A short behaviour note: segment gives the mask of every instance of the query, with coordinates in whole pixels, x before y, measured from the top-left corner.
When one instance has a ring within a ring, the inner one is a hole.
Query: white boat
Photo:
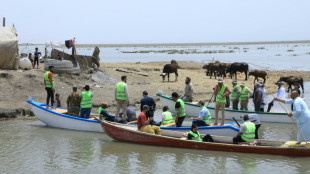
[[[104,131],[101,126],[97,120],[80,118],[64,114],[65,112],[66,114],[67,109],[58,107],[55,109],[49,110],[51,109],[46,109],[46,104],[39,103],[32,100],[27,100],[27,101],[31,106],[31,108],[33,112],[37,118],[48,126],[53,127],[67,129],[83,131],[100,132],[104,132]]]
[[[225,111],[225,119],[232,120],[233,120],[233,117],[240,121],[240,116],[242,116],[246,114],[258,114],[261,122],[265,122],[284,123],[292,123],[291,119],[288,117],[286,113],[266,112],[245,111],[237,110],[226,108]],[[197,103],[185,102],[184,101],[185,107],[186,116],[192,116],[196,117],[199,116],[200,110],[201,109]],[[174,113],[174,102],[170,96],[158,93],[159,94],[155,94],[160,98],[160,100],[164,107],[166,105],[168,106],[171,113]],[[215,107],[207,107],[211,114],[211,117],[214,118],[215,116]],[[221,111],[219,111],[219,121],[221,121]]]
[[[48,126],[53,127],[67,129],[83,131],[100,132],[104,132],[104,131],[98,121],[93,119],[87,119],[66,115],[68,109],[59,107],[55,109],[46,109],[46,104],[39,103],[32,100],[26,100],[31,106],[31,108],[37,118]],[[209,126],[199,127],[199,131],[202,133],[207,134],[223,136],[230,136],[232,137],[236,135],[239,130],[234,123],[227,123],[223,126]],[[171,130],[184,132],[189,131],[192,129],[188,126],[184,127],[175,127],[171,126],[169,127],[161,127],[161,129]],[[137,124],[128,124],[135,127]]]

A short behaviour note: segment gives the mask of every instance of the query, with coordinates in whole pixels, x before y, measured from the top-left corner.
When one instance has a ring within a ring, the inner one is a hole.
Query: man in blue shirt
[[[142,113],[143,109],[143,106],[146,105],[150,107],[148,112],[146,114],[147,118],[153,117],[154,116],[155,108],[156,110],[156,105],[155,100],[151,97],[148,96],[148,92],[147,91],[143,91],[143,95],[142,95],[143,97],[140,102],[141,106],[140,108]],[[152,121],[150,124],[152,125]]]
[[[39,52],[37,47],[35,48],[34,59],[34,67],[37,63],[37,69],[39,69],[39,55],[41,55],[41,52]]]

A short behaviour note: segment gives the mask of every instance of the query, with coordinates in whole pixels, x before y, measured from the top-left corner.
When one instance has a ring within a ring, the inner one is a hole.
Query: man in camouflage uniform
[[[74,116],[78,117],[79,115],[81,99],[80,95],[77,91],[77,87],[73,87],[73,92],[68,96],[67,101],[68,115]]]

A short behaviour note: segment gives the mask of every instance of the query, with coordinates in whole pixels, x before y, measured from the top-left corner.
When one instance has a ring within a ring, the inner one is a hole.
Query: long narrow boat
[[[255,146],[247,145],[231,144],[232,138],[227,139],[220,137],[214,137],[215,142],[199,142],[190,140],[182,139],[179,135],[175,135],[175,131],[162,131],[162,135],[155,135],[138,131],[136,127],[132,127],[115,123],[104,121],[102,121],[101,124],[107,134],[113,139],[126,142],[139,144],[170,147],[185,148],[204,150],[220,151],[235,152],[250,153],[263,154],[278,155],[297,156],[310,156],[310,147],[283,147],[284,142],[263,140],[258,140],[259,145]]]
[[[46,105],[41,103],[36,102],[32,100],[26,100],[31,106],[32,110],[37,118],[48,126],[53,127],[75,130],[83,131],[100,132],[104,132],[97,120],[90,119],[86,119],[72,116],[66,114],[68,109],[62,108],[57,107],[56,109],[46,109]],[[236,135],[239,130],[233,122],[224,126],[212,126],[200,127],[202,133],[206,133],[214,135],[223,135],[232,137]],[[190,131],[191,127],[174,127],[160,127],[164,129],[179,131],[183,132]],[[137,125],[131,125],[136,126]]]
[[[286,113],[266,112],[245,111],[229,109],[227,107],[225,110],[226,114],[225,115],[225,119],[232,120],[234,116],[236,119],[241,117],[239,116],[243,115],[248,114],[258,114],[261,122],[265,122],[284,123],[292,123],[292,122],[289,117],[286,116]],[[201,109],[197,103],[185,102],[184,101],[185,107],[185,111],[187,116],[198,116],[200,112],[200,108]],[[161,103],[165,106],[166,104],[169,108],[170,112],[174,113],[174,102],[171,97],[163,94],[156,94],[160,99]],[[207,107],[211,114],[211,117],[214,118],[215,114],[215,107],[209,107],[210,106]],[[219,114],[219,119],[221,119],[221,110]]]

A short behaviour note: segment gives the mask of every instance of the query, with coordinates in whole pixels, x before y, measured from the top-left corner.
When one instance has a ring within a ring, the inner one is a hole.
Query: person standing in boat
[[[233,138],[233,143],[236,144],[240,143],[241,142],[253,142],[255,137],[255,131],[256,127],[254,123],[249,120],[249,116],[248,115],[244,115],[243,117],[244,123],[240,126],[240,130],[237,135],[237,136]]]
[[[185,132],[184,135],[185,137],[186,135],[188,140],[192,140],[202,142],[202,141],[207,142],[214,142],[214,141],[211,135],[209,134],[208,134],[203,138],[201,138],[200,133],[198,131],[198,126],[195,124],[193,124],[191,128],[191,131],[187,132],[189,133]]]
[[[179,98],[181,99],[185,102],[192,102],[193,100],[193,88],[194,90],[193,85],[191,82],[191,78],[190,77],[186,77],[185,82],[186,86],[185,87],[185,94]]]
[[[284,89],[282,81],[278,80],[280,81],[278,81],[274,84],[278,85],[278,93],[277,91],[276,97],[280,99],[285,99],[285,89]],[[276,102],[274,98],[268,105],[267,113],[268,111],[269,113],[272,107],[273,107]]]
[[[149,110],[149,106],[148,105],[144,105],[143,108],[142,112],[139,115],[137,120],[138,130],[144,132],[154,134],[160,135],[161,133],[160,128],[157,126],[153,125],[149,125],[150,122],[153,122],[153,117],[151,117],[148,119],[147,120],[146,114]]]
[[[141,104],[140,109],[142,113],[143,107],[144,105],[148,105],[150,108],[148,112],[146,114],[147,118],[149,119],[149,118],[154,116],[154,113],[156,108],[156,104],[155,100],[151,97],[148,96],[148,92],[147,91],[143,91],[143,95],[142,93],[143,98],[140,101],[140,106]],[[149,123],[152,125],[153,123],[154,122]]]
[[[82,92],[80,96],[81,98],[81,102],[80,117],[82,118],[86,118],[87,120],[90,116],[91,111],[92,107],[92,101],[93,93],[89,91],[90,89],[89,85],[85,85],[85,91]]]
[[[241,103],[240,101],[240,110],[244,110],[246,111],[248,110],[248,106],[249,96],[253,95],[253,92],[247,87],[246,87],[244,82],[241,82],[240,85],[240,90],[241,94],[240,99]]]
[[[194,121],[193,122],[192,124],[196,124],[198,126],[209,126],[211,123],[211,115],[208,109],[206,108],[205,103],[203,100],[200,100],[198,103],[200,107],[201,108],[200,113],[198,118],[194,118],[192,117],[190,118]]]
[[[178,93],[174,92],[172,94],[172,99],[175,103],[174,104],[175,113],[176,117],[175,119],[176,127],[181,127],[186,115],[185,110],[185,105],[183,100],[179,98],[179,97]]]
[[[127,87],[126,80],[127,82],[127,75],[126,77],[125,75],[121,77],[121,82],[118,82],[115,89],[115,100],[117,105],[117,109],[115,115],[115,122],[118,122],[119,114],[121,107],[123,111],[123,114],[122,119],[124,124],[126,124],[127,111],[127,107],[129,103],[129,99]]]
[[[239,98],[241,95],[240,88],[237,83],[237,80],[234,79],[232,82],[233,88],[232,86],[231,95],[231,99],[233,107],[234,110],[238,110]]]
[[[67,101],[68,115],[79,117],[77,116],[79,116],[80,108],[81,99],[80,94],[81,93],[77,92],[77,87],[75,86],[72,88],[73,92],[67,97]]]
[[[169,110],[168,106],[164,106],[163,109],[162,117],[162,121],[160,126],[163,126],[171,123],[175,123],[174,122],[171,112],[169,112]]]
[[[46,107],[48,110],[49,106],[49,100],[51,100],[51,105],[53,108],[54,104],[54,91],[55,93],[54,84],[54,80],[53,76],[54,66],[49,66],[49,70],[44,73],[44,83],[45,89],[47,92]]]
[[[262,89],[262,99],[260,109],[261,112],[264,112],[264,108],[266,103],[265,104],[266,91],[264,87],[264,85],[261,81],[260,84],[259,84]]]
[[[297,91],[292,91],[291,94],[291,99],[286,99],[286,100],[281,98],[275,97],[274,100],[287,104],[291,104],[291,106],[292,112],[291,112],[287,114],[290,118],[291,117],[293,116],[296,120],[298,127],[303,135],[307,141],[310,141],[310,112],[307,105],[302,98],[300,98]],[[302,137],[298,131],[297,136],[297,143],[303,142],[304,141]]]
[[[218,79],[218,86],[217,84],[214,91],[214,95],[216,96],[215,116],[215,121],[214,125],[218,125],[218,114],[220,107],[222,111],[222,120],[221,125],[224,125],[225,123],[225,110],[226,96],[229,96],[231,93],[230,89],[224,84],[223,83],[223,79]]]
[[[263,96],[264,92],[262,87],[264,87],[259,83],[258,83],[255,91],[253,96],[253,100],[256,113],[257,112],[261,111],[261,106],[263,102]]]

